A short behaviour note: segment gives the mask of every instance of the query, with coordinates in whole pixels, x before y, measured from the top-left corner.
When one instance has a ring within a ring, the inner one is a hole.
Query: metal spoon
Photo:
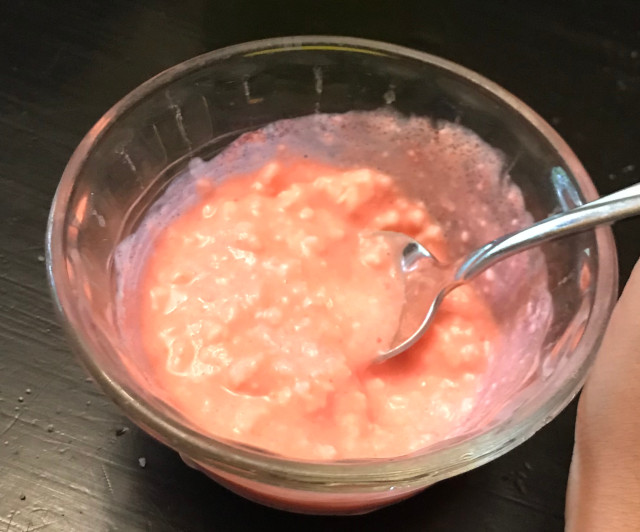
[[[405,305],[396,334],[388,349],[379,353],[375,360],[377,364],[398,355],[416,343],[428,329],[439,306],[447,294],[459,285],[471,280],[497,263],[515,254],[552,240],[640,214],[640,182],[592,202],[550,217],[522,230],[505,235],[486,244],[451,264],[442,264],[423,246],[412,238],[400,233],[381,231],[374,233],[385,238],[398,255],[401,269],[405,275]],[[424,300],[425,288],[416,287],[416,282],[425,281],[425,274],[414,275],[418,266],[427,267],[431,285],[432,300],[425,313],[423,304],[416,320],[416,312],[409,312],[412,301]]]

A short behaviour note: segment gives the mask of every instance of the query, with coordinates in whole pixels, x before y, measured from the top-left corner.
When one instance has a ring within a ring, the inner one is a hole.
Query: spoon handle
[[[562,237],[591,229],[599,225],[611,223],[629,217],[640,215],[640,182],[614,193],[565,212],[547,218],[523,230],[508,234],[493,241],[473,252],[464,260],[455,273],[455,281],[467,281],[475,277],[501,260],[542,243]]]

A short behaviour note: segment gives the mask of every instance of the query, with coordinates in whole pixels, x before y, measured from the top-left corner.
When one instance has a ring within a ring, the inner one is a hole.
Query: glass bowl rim
[[[597,199],[596,189],[575,154],[549,124],[518,98],[485,77],[455,63],[427,53],[392,44],[366,39],[334,36],[310,35],[273,38],[237,44],[200,55],[165,70],[131,91],[100,118],[76,148],[64,171],[51,206],[46,232],[46,270],[56,310],[81,362],[105,392],[132,420],[162,441],[201,465],[278,486],[322,492],[384,490],[390,486],[421,487],[479,466],[503,454],[527,439],[557,415],[576,395],[586,378],[617,296],[618,283],[617,258],[612,232],[608,227],[595,230],[598,253],[598,275],[594,300],[587,327],[574,351],[588,352],[584,362],[572,376],[527,418],[517,423],[503,422],[479,435],[446,441],[422,453],[389,459],[372,459],[337,462],[307,462],[290,459],[211,438],[186,427],[145,402],[125,384],[119,383],[94,360],[89,336],[74,324],[74,307],[69,297],[70,285],[62,255],[67,208],[76,179],[96,144],[116,121],[141,99],[174,81],[211,63],[222,61],[230,57],[307,50],[321,50],[403,56],[432,65],[471,82],[490,93],[537,129],[555,148],[576,180],[586,200]]]

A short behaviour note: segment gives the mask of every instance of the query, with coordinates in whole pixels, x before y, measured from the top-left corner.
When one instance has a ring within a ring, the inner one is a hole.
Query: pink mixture
[[[477,405],[481,385],[491,361],[498,328],[485,300],[467,285],[448,296],[428,334],[406,354],[378,366],[368,362],[393,339],[404,300],[404,284],[385,242],[365,237],[375,230],[398,231],[414,237],[443,258],[451,251],[441,229],[422,202],[404,191],[388,173],[363,165],[342,166],[297,153],[280,156],[277,149],[268,160],[245,172],[236,171],[220,179],[203,167],[195,172],[192,194],[170,219],[155,219],[152,243],[150,233],[145,236],[150,251],[144,254],[135,290],[136,312],[127,314],[126,322],[137,334],[163,398],[203,432],[258,447],[289,457],[316,460],[402,456],[454,434]],[[171,201],[165,201],[164,212],[171,212]]]

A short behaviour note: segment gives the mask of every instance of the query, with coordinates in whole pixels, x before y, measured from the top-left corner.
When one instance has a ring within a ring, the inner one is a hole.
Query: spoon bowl
[[[396,268],[401,272],[404,283],[405,301],[396,332],[388,349],[380,353],[374,362],[380,363],[397,355],[414,345],[422,337],[415,331],[426,331],[444,297],[460,283],[450,281],[455,275],[457,263],[449,264],[440,260],[421,243],[405,234],[389,231],[375,231],[372,236],[384,239],[396,261]]]

